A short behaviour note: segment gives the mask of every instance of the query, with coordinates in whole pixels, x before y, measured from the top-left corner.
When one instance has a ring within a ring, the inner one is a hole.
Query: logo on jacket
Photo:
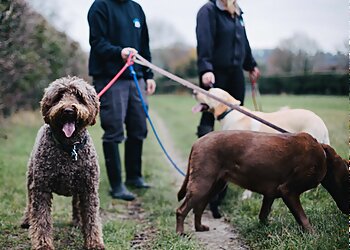
[[[138,18],[134,18],[133,21],[135,29],[136,28],[140,28],[141,26],[140,20]]]

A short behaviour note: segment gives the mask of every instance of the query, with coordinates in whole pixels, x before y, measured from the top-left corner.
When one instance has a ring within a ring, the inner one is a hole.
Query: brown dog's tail
[[[192,152],[192,148],[191,151],[188,162],[187,174],[186,175],[182,185],[179,191],[178,190],[177,198],[178,196],[178,201],[180,201],[185,197],[187,190],[187,186],[189,178],[189,173],[191,158]]]

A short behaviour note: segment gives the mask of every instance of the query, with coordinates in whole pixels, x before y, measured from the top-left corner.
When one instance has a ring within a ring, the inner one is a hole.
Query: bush
[[[87,56],[81,50],[79,46],[76,42],[72,41],[63,33],[57,31],[51,26],[47,22],[42,16],[32,11],[26,4],[24,0],[5,0],[0,3],[0,8],[1,12],[0,19],[1,24],[0,35],[0,82],[1,86],[0,91],[0,116],[8,116],[19,109],[30,109],[37,108],[44,89],[49,83],[58,78],[67,75],[76,75],[82,77],[87,78]]]
[[[345,74],[335,74],[330,73],[326,74],[299,75],[282,77],[284,76],[261,77],[259,80],[259,84],[260,90],[262,94],[279,94],[283,93],[294,94],[310,94],[333,95],[348,95],[349,91],[348,86],[348,76]]]

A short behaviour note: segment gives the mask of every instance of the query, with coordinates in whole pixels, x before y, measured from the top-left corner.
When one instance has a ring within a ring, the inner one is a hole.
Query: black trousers
[[[115,142],[120,143],[125,139],[124,128],[125,128],[127,137],[139,140],[145,139],[147,135],[147,130],[146,115],[142,106],[141,100],[137,91],[134,81],[121,79],[116,82],[100,98],[100,111],[101,125],[104,131],[103,140],[105,142]],[[93,83],[98,94],[107,84],[111,78],[106,77],[104,78],[94,78]],[[143,98],[148,106],[145,90],[145,81],[142,79],[138,79]]]
[[[226,91],[237,100],[241,101],[242,106],[244,102],[245,90],[245,83],[243,69],[239,67],[234,67],[229,69],[214,69],[215,81],[214,87],[220,88]],[[213,114],[209,112],[203,112],[200,121],[200,123],[197,129],[197,133],[198,137],[202,136],[214,130],[215,119]],[[214,218],[220,218],[221,216],[218,207],[221,203],[225,196],[227,191],[227,185],[225,188],[218,194],[211,198],[210,203],[210,208]],[[203,86],[200,78],[200,86],[205,89],[209,89]]]
[[[245,89],[245,83],[243,69],[240,67],[233,67],[229,69],[214,69],[215,81],[214,87],[220,88],[226,91],[237,100],[241,101],[241,105],[245,104],[244,103]],[[201,117],[199,126],[207,126],[214,127],[215,119],[212,113],[207,112],[203,112]],[[204,87],[200,78],[200,86],[205,89],[209,89],[206,87]]]

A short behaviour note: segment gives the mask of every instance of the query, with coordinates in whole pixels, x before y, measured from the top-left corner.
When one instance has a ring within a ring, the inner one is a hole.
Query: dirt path
[[[212,250],[221,249],[236,249],[234,250],[250,249],[244,242],[242,238],[238,233],[238,231],[225,221],[225,218],[217,219],[213,219],[209,211],[206,210],[203,215],[202,219],[203,223],[210,227],[210,231],[206,232],[196,232],[194,230],[192,213],[190,212],[186,219],[185,231],[194,232],[195,236],[202,245],[204,249]],[[151,114],[153,121],[156,125],[157,130],[164,146],[175,163],[186,173],[187,159],[178,151],[176,149],[172,140],[169,136],[168,130],[161,118],[153,111]],[[172,167],[172,175],[175,180],[177,188],[176,188],[175,192],[177,192],[183,181],[183,177]]]

